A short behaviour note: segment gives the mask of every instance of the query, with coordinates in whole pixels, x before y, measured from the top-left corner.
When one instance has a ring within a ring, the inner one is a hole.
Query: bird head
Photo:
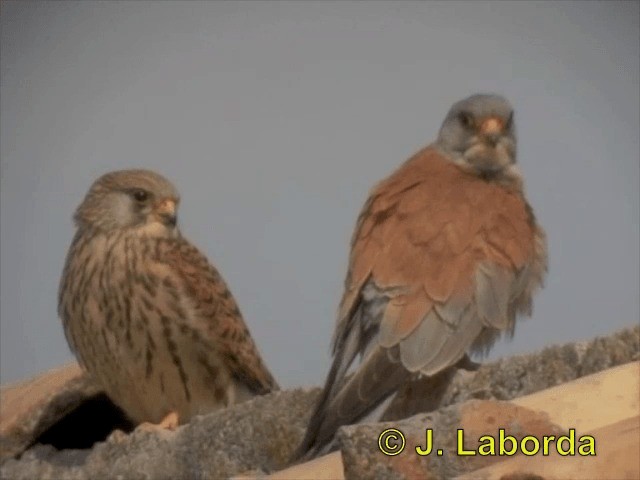
[[[179,195],[172,183],[162,176],[152,171],[140,170],[123,170],[107,173],[96,180],[90,188],[75,214],[74,218],[78,227],[89,227],[104,231],[108,231],[126,228],[143,228],[156,236],[174,236],[177,232],[177,207],[179,203]]]
[[[506,177],[513,173],[517,176],[516,161],[516,139],[513,110],[509,102],[499,95],[487,94],[476,94],[454,104],[449,111],[440,129],[437,144],[440,148],[453,157],[455,162],[467,170],[487,180]]]

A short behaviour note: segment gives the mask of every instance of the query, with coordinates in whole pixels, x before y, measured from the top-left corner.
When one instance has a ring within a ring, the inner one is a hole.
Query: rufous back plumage
[[[358,219],[352,239],[348,270],[333,341],[334,360],[321,396],[296,458],[312,456],[326,448],[338,427],[358,420],[394,392],[413,375],[431,376],[453,366],[464,358],[467,352],[486,351],[502,332],[513,333],[517,314],[530,314],[532,293],[541,286],[547,267],[545,236],[524,196],[522,180],[515,161],[515,136],[512,108],[504,98],[494,95],[476,95],[454,104],[445,120],[437,141],[417,153],[372,190]],[[363,359],[350,378],[346,375],[357,354]]]

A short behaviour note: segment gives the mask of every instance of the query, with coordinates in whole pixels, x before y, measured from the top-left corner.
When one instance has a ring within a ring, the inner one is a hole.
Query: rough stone
[[[76,363],[55,369],[24,382],[0,388],[0,461],[19,455],[41,435],[72,411],[76,410],[79,406],[100,394],[100,390],[87,374],[83,372]]]
[[[276,471],[284,467],[302,437],[320,388],[277,392],[198,418],[172,432],[151,431],[139,428],[130,433],[115,432],[89,449],[57,449],[50,445],[38,443],[46,436],[24,438],[24,429],[12,429],[21,432],[22,445],[36,443],[20,456],[16,454],[0,463],[0,479],[89,479],[106,478],[147,479],[182,478],[209,479],[226,478],[251,471],[255,473]],[[473,419],[480,405],[472,400],[485,399],[505,400],[531,393],[618,365],[640,359],[640,327],[633,327],[604,338],[561,346],[546,348],[539,353],[507,358],[482,366],[476,371],[451,372],[450,383],[441,378],[436,389],[424,379],[413,382],[387,411],[387,420],[406,418],[389,424],[402,425],[413,441],[423,440],[425,425],[434,424],[434,432],[450,432],[466,422],[464,412],[470,412]],[[417,456],[384,457],[377,449],[377,439],[382,424],[345,426],[338,432],[337,445],[343,452],[347,476],[351,478],[412,478],[419,473],[424,475],[424,458]],[[432,478],[449,478],[452,473],[468,469],[453,463],[446,455],[429,459]],[[35,417],[41,418],[53,405],[39,402]],[[433,440],[449,450],[448,438]],[[24,425],[35,420],[22,411]],[[439,410],[426,414],[432,408],[435,396]]]
[[[108,478],[145,479],[173,479],[178,478],[211,479],[225,478],[238,473],[248,471],[266,472],[283,468],[304,431],[304,420],[317,394],[316,390],[297,389],[268,395],[208,415],[195,417],[190,423],[172,432],[138,428],[128,435],[118,432],[112,434],[103,442],[98,443],[90,450],[57,450],[49,445],[38,445],[30,449],[19,459],[7,460],[0,469],[2,479],[85,479]]]
[[[550,423],[545,414],[509,403],[489,400],[471,400],[464,403],[443,408],[430,414],[420,414],[401,421],[347,426],[342,428],[338,435],[338,440],[342,453],[346,479],[385,479],[389,478],[425,480],[452,478],[463,473],[475,470],[502,460],[499,456],[462,456],[458,454],[458,428],[464,431],[462,445],[466,451],[477,449],[479,437],[488,434],[497,438],[499,428],[503,428],[506,435],[511,435],[519,441],[526,435],[533,435],[540,438],[544,435],[558,435],[562,433],[559,427]],[[404,435],[406,447],[397,455],[387,456],[382,452],[377,439],[388,428],[398,429]],[[426,429],[431,429],[433,437],[433,451],[428,455],[418,455],[416,448],[426,447]],[[442,453],[436,453],[439,448]]]

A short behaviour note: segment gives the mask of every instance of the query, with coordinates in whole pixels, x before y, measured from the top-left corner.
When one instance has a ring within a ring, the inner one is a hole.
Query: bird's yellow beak
[[[164,224],[175,226],[177,218],[176,211],[177,211],[176,200],[168,198],[170,199],[165,199],[158,203],[155,208],[155,212]]]
[[[493,135],[502,133],[504,126],[503,122],[500,118],[492,117],[488,117],[483,120],[480,125],[480,133],[484,135]]]

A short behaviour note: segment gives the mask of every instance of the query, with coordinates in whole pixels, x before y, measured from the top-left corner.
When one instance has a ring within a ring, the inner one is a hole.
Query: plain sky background
[[[534,317],[519,324],[514,341],[498,343],[491,357],[537,350],[545,346],[610,333],[639,321],[639,17],[639,2],[353,2],[233,3],[213,2],[1,2],[1,83],[0,96],[1,218],[0,377],[5,383],[72,360],[56,310],[58,280],[73,232],[71,215],[93,180],[106,171],[129,167],[155,168],[173,181],[182,193],[180,220],[183,232],[213,260],[229,284],[267,363],[283,387],[321,384],[330,365],[329,344],[346,268],[348,244],[355,221],[369,189],[435,136],[450,104],[470,94],[485,91],[503,93],[515,105],[521,163],[529,199],[549,236],[550,270],[545,290],[535,299]]]

